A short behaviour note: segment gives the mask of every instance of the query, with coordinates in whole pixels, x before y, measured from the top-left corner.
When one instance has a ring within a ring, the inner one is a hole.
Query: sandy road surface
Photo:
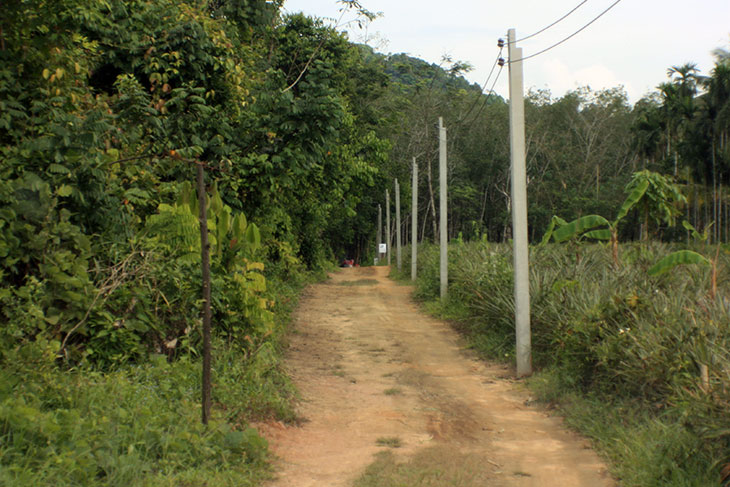
[[[379,438],[398,438],[403,445],[394,451],[402,459],[429,447],[447,447],[445,451],[461,453],[484,467],[484,486],[579,487],[614,486],[598,456],[588,448],[587,441],[566,430],[558,419],[525,404],[529,396],[511,381],[508,369],[478,361],[462,350],[462,341],[448,325],[423,315],[411,300],[409,287],[395,284],[387,278],[387,267],[343,269],[333,274],[328,282],[309,287],[296,314],[286,364],[303,398],[298,410],[304,420],[300,426],[259,425],[278,458],[278,477],[269,487],[349,487],[384,447],[377,444]],[[459,462],[459,456],[449,455],[449,462]]]

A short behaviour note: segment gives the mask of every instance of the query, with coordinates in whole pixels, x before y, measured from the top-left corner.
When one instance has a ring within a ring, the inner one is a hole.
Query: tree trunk
[[[692,205],[693,209],[693,219],[692,224],[695,228],[699,230],[700,226],[699,225],[699,213],[698,194],[696,182],[693,182],[692,185],[693,197],[693,201]]]
[[[439,233],[438,231],[437,218],[435,207],[435,200],[433,187],[432,180],[432,170],[430,161],[429,160],[427,175],[429,194],[431,210],[433,234],[433,239],[434,243],[437,242]]]
[[[425,240],[425,231],[427,224],[427,220],[426,216],[424,216],[422,223],[422,226],[420,238],[420,242],[424,242]],[[429,207],[431,206],[432,200],[429,200],[426,211],[425,215],[427,215],[428,215]]]
[[[202,282],[203,302],[203,359],[202,382],[202,423],[207,425],[210,417],[211,403],[211,287],[208,234],[207,221],[206,194],[204,178],[204,165],[198,161],[197,170],[197,177],[201,247]]]
[[[719,241],[719,233],[718,235],[719,228],[718,205],[717,181],[716,174],[715,142],[713,138],[711,151],[712,150],[711,156],[712,160],[712,171],[713,193],[713,220],[715,224],[712,232],[713,238],[713,243]]]
[[[704,224],[703,228],[706,228],[710,221],[710,206],[708,202],[710,198],[709,189],[707,182],[705,180],[704,187],[704,193],[705,198],[703,208]],[[712,233],[708,233],[708,239],[711,240],[712,238]]]

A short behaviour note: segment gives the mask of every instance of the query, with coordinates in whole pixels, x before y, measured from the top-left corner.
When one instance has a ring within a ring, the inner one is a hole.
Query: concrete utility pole
[[[417,230],[417,215],[418,211],[417,207],[418,203],[418,168],[415,156],[413,159],[412,174],[412,218],[411,241],[411,277],[412,281],[415,281],[417,277],[417,253],[418,249]]]
[[[399,184],[397,179],[395,179],[395,194],[396,216],[396,255],[397,267],[400,272],[402,266],[401,235],[401,225],[400,202],[400,189]]]
[[[376,250],[376,265],[380,261],[381,257],[380,249],[380,245],[382,242],[382,209],[380,203],[378,206],[377,235]]]
[[[443,125],[443,119],[439,116],[439,192],[440,214],[439,220],[440,234],[440,296],[442,300],[446,297],[448,288],[448,234],[447,211],[447,142],[446,129]]]
[[[509,85],[511,168],[512,215],[513,233],[515,318],[517,375],[521,377],[532,374],[531,353],[530,306],[529,281],[529,259],[527,215],[526,165],[525,160],[525,134],[523,86],[522,49],[516,47],[516,29],[509,29],[508,34],[509,68]]]
[[[385,190],[386,202],[386,229],[385,227],[386,235],[386,242],[387,246],[386,249],[387,261],[387,265],[390,266],[391,264],[391,230],[390,207],[390,199],[389,190],[387,189]]]

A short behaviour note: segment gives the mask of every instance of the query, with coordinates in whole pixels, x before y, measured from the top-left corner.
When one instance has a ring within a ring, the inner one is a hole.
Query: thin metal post
[[[415,156],[413,159],[412,174],[412,212],[411,245],[411,277],[412,281],[415,281],[417,277],[417,265],[418,243],[418,239],[417,232],[418,228],[417,224],[418,204],[418,168]]]
[[[210,417],[212,401],[211,396],[211,287],[209,247],[206,202],[205,173],[203,163],[197,163],[197,184],[201,246],[201,256],[203,303],[203,348],[202,383],[202,424],[207,425]]]
[[[510,133],[511,163],[513,244],[514,248],[514,283],[517,375],[521,377],[532,374],[531,353],[530,306],[529,281],[529,259],[527,213],[527,198],[525,152],[525,134],[523,86],[522,49],[515,46],[516,34],[515,29],[509,29],[508,34],[509,58]]]
[[[447,211],[447,140],[446,129],[443,125],[443,119],[439,116],[439,198],[440,214],[439,218],[440,238],[440,296],[442,300],[446,297],[448,289],[448,234]]]

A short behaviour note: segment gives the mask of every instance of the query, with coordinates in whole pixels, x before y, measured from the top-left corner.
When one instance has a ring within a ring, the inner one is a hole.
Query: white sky
[[[622,0],[619,4],[581,33],[552,50],[524,62],[525,88],[548,88],[555,98],[579,86],[589,85],[593,90],[624,85],[632,103],[667,79],[666,68],[690,62],[696,62],[702,74],[708,74],[714,64],[711,51],[719,47],[730,48],[730,0]],[[404,53],[438,64],[444,54],[472,64],[475,69],[465,77],[473,82],[483,84],[499,51],[496,45],[498,38],[505,37],[508,28],[516,28],[518,39],[539,30],[558,19],[579,4],[580,0],[360,0],[364,8],[384,14],[364,31],[352,25],[348,28],[351,41],[361,42],[365,34],[372,39],[369,44],[384,53]],[[615,0],[589,0],[569,17],[540,35],[519,44],[525,56],[549,46],[578,30],[610,5]],[[341,5],[335,0],[287,0],[284,7],[287,11],[334,19],[339,18]],[[507,69],[506,65],[494,90],[507,98]],[[343,23],[355,17],[351,14],[343,19]],[[507,58],[506,48],[502,57]]]

